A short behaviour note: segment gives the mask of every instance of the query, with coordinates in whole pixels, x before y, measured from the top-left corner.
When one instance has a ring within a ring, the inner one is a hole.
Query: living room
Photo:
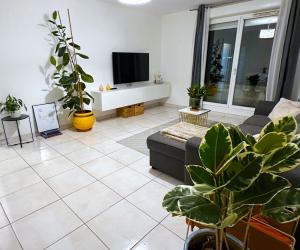
[[[296,0],[77,0],[17,1],[3,2],[0,10],[1,44],[0,48],[2,80],[0,87],[0,182],[0,249],[149,249],[153,250],[186,249],[300,249],[300,229],[298,225],[300,213],[299,169],[300,161],[300,138],[297,127],[300,122],[300,60],[299,53],[300,3]]]

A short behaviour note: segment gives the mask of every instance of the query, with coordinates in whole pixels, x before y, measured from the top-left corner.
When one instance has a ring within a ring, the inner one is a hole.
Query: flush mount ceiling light
[[[130,5],[141,5],[146,4],[152,1],[153,0],[118,0],[120,3]]]

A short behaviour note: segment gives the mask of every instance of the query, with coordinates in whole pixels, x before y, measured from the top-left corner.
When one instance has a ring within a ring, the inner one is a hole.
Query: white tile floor
[[[169,189],[181,182],[150,168],[148,157],[132,149],[120,145],[117,141],[148,129],[173,120],[178,117],[177,109],[164,106],[160,106],[146,110],[144,115],[127,119],[119,118],[114,118],[96,123],[93,131],[82,133],[76,132],[70,129],[63,131],[63,135],[47,140],[39,138],[33,143],[24,145],[22,149],[18,147],[8,148],[1,144],[0,151],[0,250],[26,249],[77,250],[109,249],[170,250],[182,249],[185,236],[186,228],[183,218],[172,218],[161,206],[161,202],[164,195]],[[208,119],[237,124],[242,122],[245,117],[233,116],[211,112]]]

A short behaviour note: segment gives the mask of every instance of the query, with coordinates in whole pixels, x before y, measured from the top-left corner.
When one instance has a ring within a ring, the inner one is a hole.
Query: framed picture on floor
[[[51,103],[41,104],[32,106],[35,120],[36,122],[37,129],[40,135],[44,136],[45,135],[57,135],[56,133],[62,134],[59,131],[60,126],[59,125],[55,101]]]

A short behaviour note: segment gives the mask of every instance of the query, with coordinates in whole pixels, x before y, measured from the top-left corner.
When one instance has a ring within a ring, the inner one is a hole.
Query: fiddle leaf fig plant
[[[236,127],[227,127],[218,123],[208,130],[199,147],[200,165],[191,165],[186,167],[194,186],[182,185],[176,187],[165,195],[163,202],[163,207],[174,216],[184,216],[193,221],[214,229],[216,233],[216,244],[215,249],[222,250],[223,242],[227,243],[225,229],[234,226],[244,218],[248,218],[247,228],[254,211],[260,211],[261,215],[271,218],[281,223],[293,221],[300,217],[300,190],[291,187],[290,182],[279,174],[289,171],[299,166],[300,162],[299,135],[296,135],[297,123],[293,117],[285,117],[276,122],[271,122],[265,126],[257,137],[245,135]],[[244,246],[247,250],[248,230],[246,230]]]
[[[74,41],[69,10],[68,9],[69,31],[70,34],[67,34],[67,27],[63,25],[59,11],[54,11],[51,19],[48,20],[51,26],[51,33],[54,37],[56,42],[54,54],[50,58],[50,63],[55,67],[55,71],[53,78],[57,81],[56,85],[63,88],[65,92],[65,96],[58,101],[63,101],[63,109],[70,109],[70,115],[74,112],[84,113],[85,111],[84,105],[89,105],[94,98],[86,91],[86,83],[93,83],[94,81],[93,77],[84,70],[78,63],[78,57],[85,59],[89,59],[89,57],[79,52],[81,50],[81,46],[74,42]]]

